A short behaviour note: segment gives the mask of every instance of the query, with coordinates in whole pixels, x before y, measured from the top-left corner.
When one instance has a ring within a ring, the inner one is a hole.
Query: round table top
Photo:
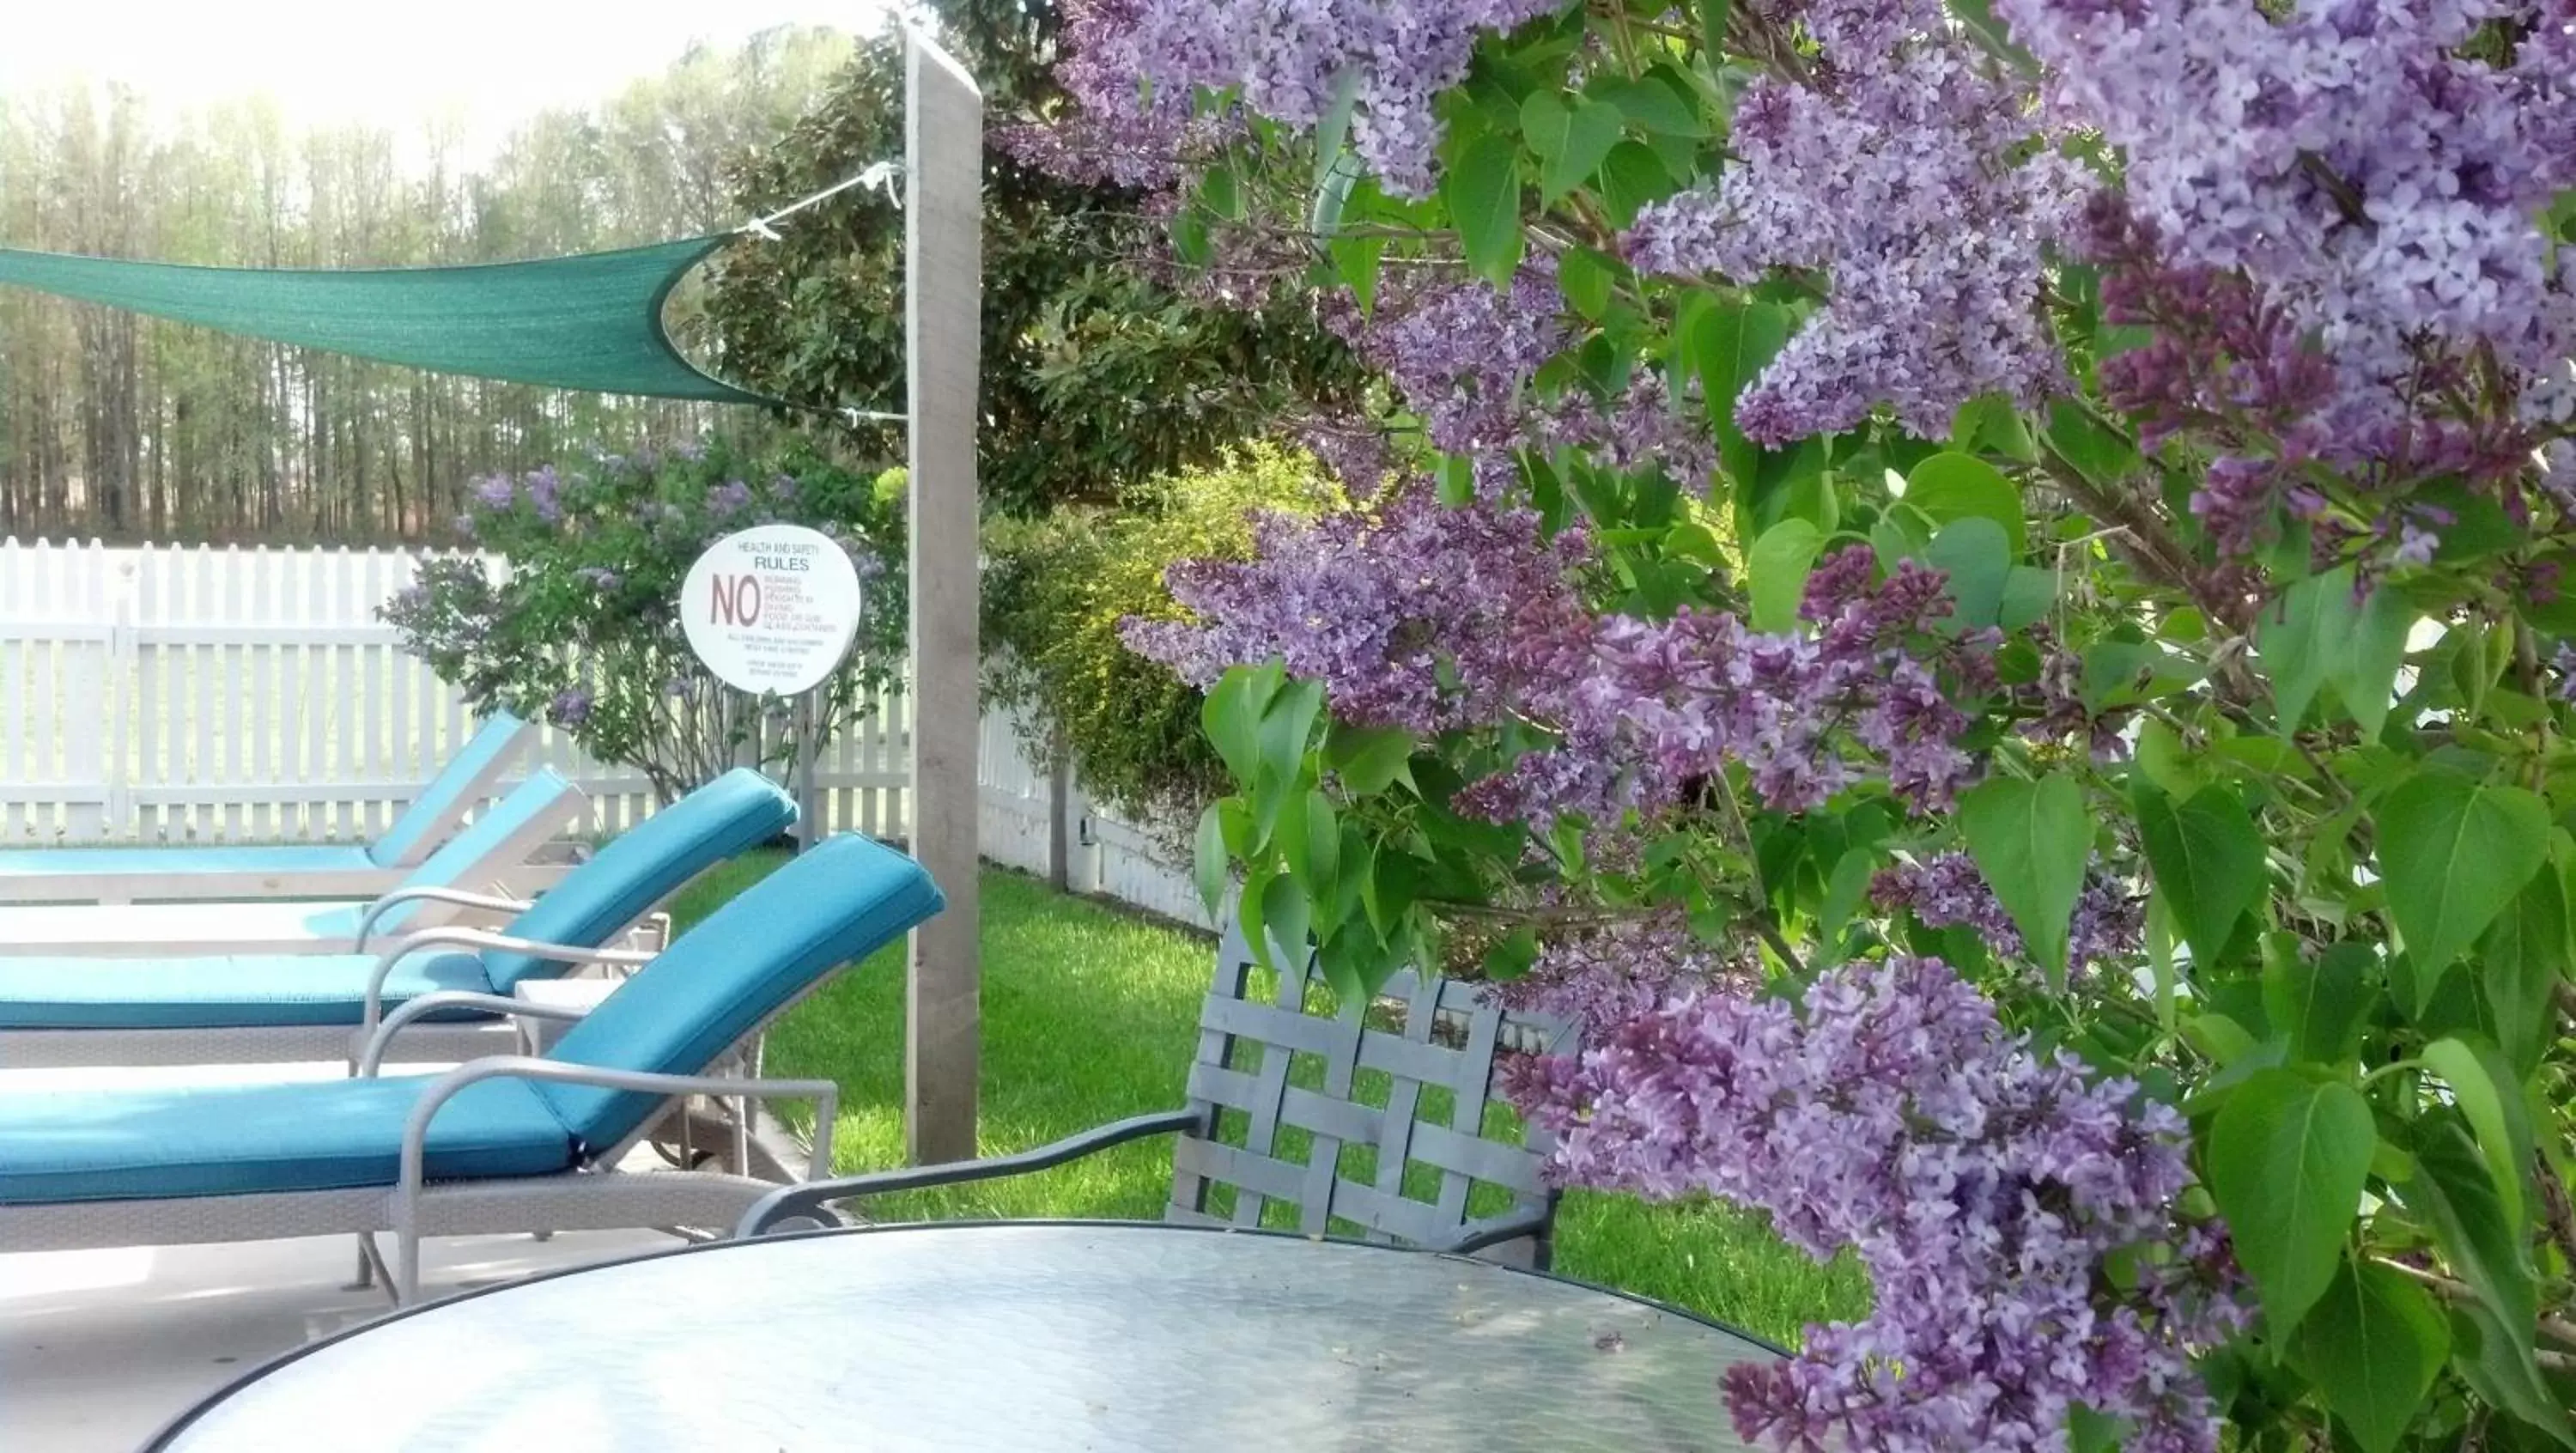
[[[1481,1261],[1309,1238],[1133,1224],[957,1223],[724,1243],[589,1268],[432,1304],[293,1353],[204,1404],[154,1445],[171,1453],[377,1453],[680,1453],[838,1453],[852,1449],[1431,1450],[1738,1450],[1717,1385],[1726,1365],[1777,1354],[1752,1340],[1654,1303]]]

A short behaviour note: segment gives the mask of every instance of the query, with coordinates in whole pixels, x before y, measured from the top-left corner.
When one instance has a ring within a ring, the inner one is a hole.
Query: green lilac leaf
[[[2364,1453],[2391,1453],[2411,1426],[2451,1347],[2446,1316],[2422,1287],[2389,1267],[2347,1260],[2297,1337],[2300,1358],[2331,1410]]]
[[[2527,790],[2441,768],[2417,770],[2380,800],[2375,811],[2379,863],[2390,911],[2416,967],[2417,992],[2410,1012],[2422,1013],[2449,962],[2474,941],[2540,869],[2547,857],[2550,823],[2547,805]]]
[[[2228,1223],[2238,1260],[2255,1284],[2272,1337],[2286,1337],[2296,1328],[2333,1282],[2354,1220],[2377,1138],[2368,1102],[2347,1083],[2311,1081],[2287,1069],[2254,1072],[2230,1093],[2209,1129],[2206,1158],[2210,1192]]]
[[[2032,957],[2058,984],[2063,982],[2072,914],[2090,854],[2093,824],[2085,810],[2082,791],[2073,779],[2059,775],[2031,782],[1999,775],[1960,795],[1959,817],[1964,837],[1977,867],[2016,926]]]
[[[1525,242],[1522,221],[1518,149],[1510,137],[1486,134],[1471,141],[1442,178],[1441,190],[1471,271],[1498,287],[1508,284],[1522,258]]]
[[[1942,451],[1918,463],[1908,477],[1903,498],[1938,524],[1976,516],[1995,521],[2005,532],[2008,557],[2018,562],[2028,549],[2026,520],[2020,491],[1994,467],[1969,454]]]
[[[2232,788],[2216,783],[2175,804],[2141,775],[2133,784],[2132,799],[2155,882],[2176,914],[2197,966],[2215,965],[2246,912],[2261,900],[2267,885],[2264,845],[2252,817]]]
[[[1788,518],[1765,531],[1749,553],[1748,566],[1751,623],[1756,631],[1779,634],[1795,628],[1807,579],[1825,538],[1813,523],[1801,518]]]

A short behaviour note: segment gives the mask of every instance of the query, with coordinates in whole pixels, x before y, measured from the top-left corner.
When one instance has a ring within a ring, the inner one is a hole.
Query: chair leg
[[[397,1281],[383,1259],[373,1233],[362,1233],[358,1238],[361,1263],[361,1287],[372,1283],[381,1287],[396,1306],[401,1306],[403,1299]]]
[[[407,1224],[397,1230],[398,1271],[387,1278],[389,1292],[398,1307],[418,1301],[421,1273],[422,1245],[415,1226]]]

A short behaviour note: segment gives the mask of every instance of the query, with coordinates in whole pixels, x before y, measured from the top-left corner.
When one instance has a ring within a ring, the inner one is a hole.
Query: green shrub
[[[986,522],[985,628],[996,649],[988,679],[994,698],[1022,709],[1034,742],[1046,750],[1050,731],[1060,732],[1088,794],[1136,821],[1167,828],[1192,824],[1203,804],[1227,791],[1224,770],[1199,725],[1200,694],[1163,667],[1128,651],[1118,630],[1128,616],[1167,619],[1181,614],[1163,583],[1167,567],[1184,560],[1250,556],[1253,516],[1264,511],[1312,515],[1349,506],[1311,456],[1258,442],[1232,451],[1218,465],[1162,476],[1126,492],[1116,509],[1067,505],[1036,519]]]

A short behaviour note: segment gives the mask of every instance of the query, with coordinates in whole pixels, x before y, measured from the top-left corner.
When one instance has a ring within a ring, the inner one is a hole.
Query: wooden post
[[[825,836],[823,795],[818,785],[819,759],[823,746],[818,698],[832,687],[830,680],[801,694],[795,710],[794,728],[796,745],[794,798],[798,809],[795,837],[798,853],[805,852]]]
[[[979,1037],[978,876],[979,576],[976,432],[980,376],[982,100],[975,82],[921,31],[907,27],[907,309],[910,443],[909,480],[912,851],[945,893],[948,907],[911,934],[907,1001],[906,1150],[916,1164],[976,1156]]]
[[[1069,890],[1071,877],[1070,866],[1073,772],[1070,749],[1064,738],[1062,727],[1052,727],[1048,735],[1050,777],[1048,874],[1050,887],[1060,894]]]

